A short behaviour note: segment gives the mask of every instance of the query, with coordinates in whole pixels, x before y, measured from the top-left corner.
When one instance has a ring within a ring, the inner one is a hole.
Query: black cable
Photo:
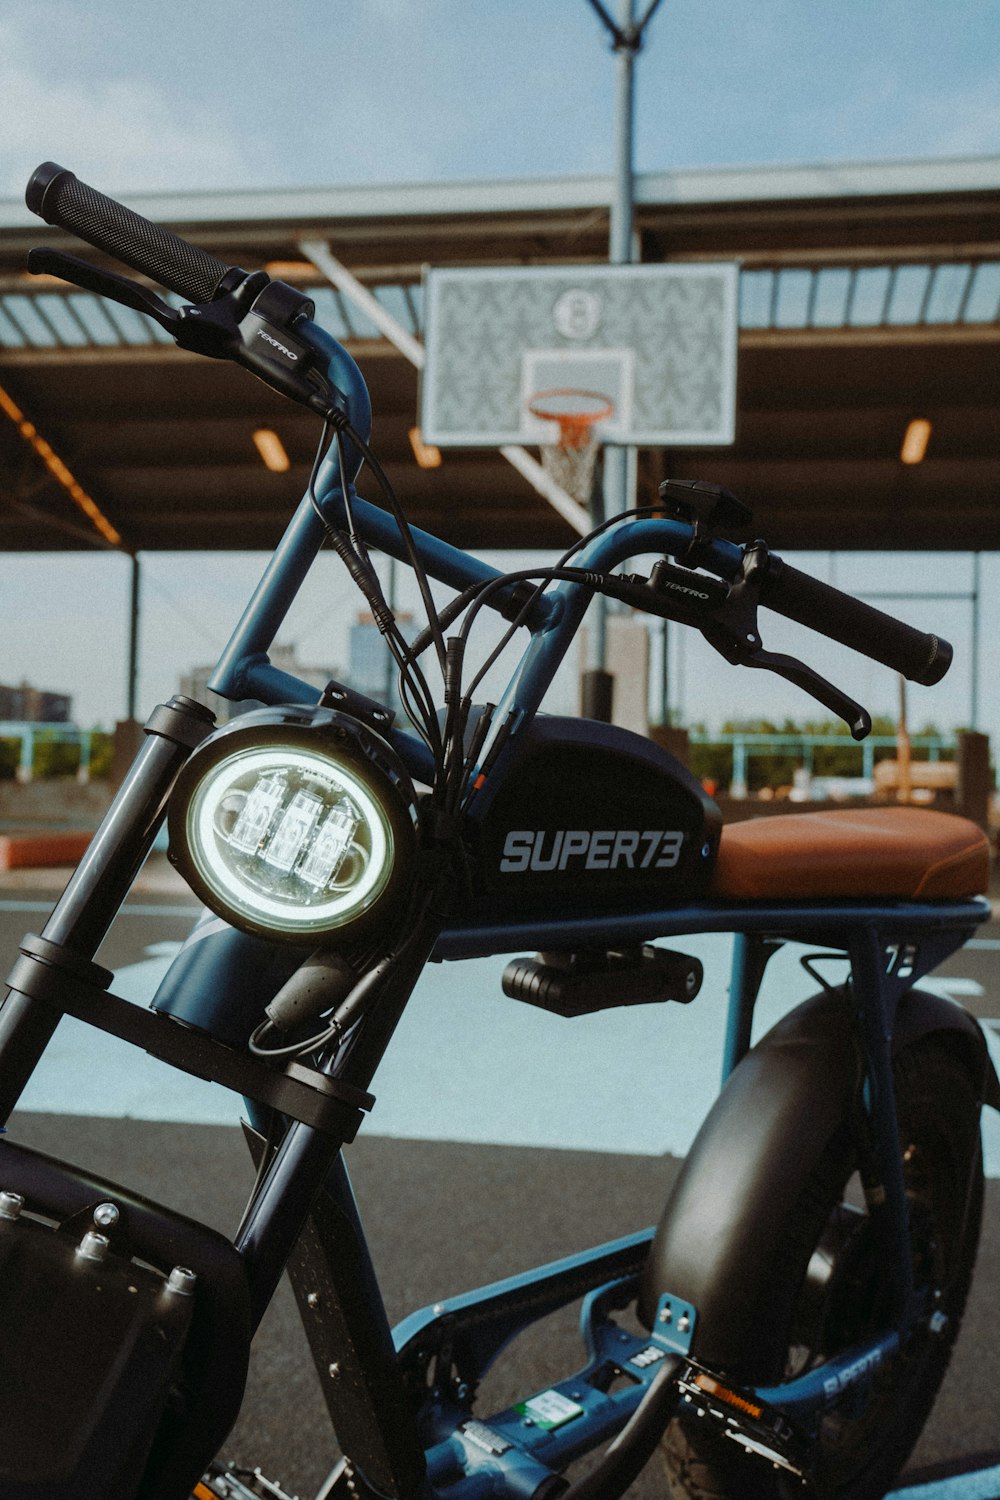
[[[366,592],[378,626],[399,670],[398,683],[400,700],[412,723],[433,757],[437,769],[443,769],[441,758],[442,745],[432,693],[423,672],[398,629],[394,614],[387,602],[363,541],[357,534],[350,508],[349,492],[343,446],[343,431],[347,430],[353,440],[357,436],[351,428],[342,428],[338,423],[336,430],[341,477],[351,542],[366,564],[371,577],[371,592]],[[369,453],[367,458],[380,485],[388,486],[386,492],[400,521],[402,512],[386,476],[376,472],[374,456]],[[375,608],[372,595],[377,595],[382,609]]]
[[[297,1057],[314,1051],[328,1044],[339,1031],[339,1027],[332,1023],[328,1023],[323,1030],[309,1038],[277,1047],[267,1047],[262,1044],[264,1038],[276,1029],[270,1021],[265,1018],[252,1032],[248,1042],[248,1049],[255,1056],[268,1060]]]
[[[564,567],[583,546],[623,519],[647,516],[662,516],[662,506],[643,506],[634,508],[608,519],[586,535],[582,536],[557,560],[556,567]],[[503,575],[502,579],[492,580],[482,580],[469,586],[446,604],[439,614],[442,629],[448,629],[488,583],[509,581],[514,575]],[[423,630],[410,645],[408,650],[415,657],[419,656],[431,642],[430,630]],[[528,609],[532,609],[546,586],[544,581],[529,597],[526,603]],[[523,606],[517,615],[516,626],[523,624],[527,611]]]
[[[439,612],[439,620],[442,630],[449,628],[476,596],[487,580],[480,580],[466,588],[447,603]],[[408,652],[415,660],[431,644],[433,639],[431,631],[427,627],[408,645]]]
[[[532,612],[548,585],[553,581],[588,582],[586,570],[571,570],[566,566],[581,549],[624,519],[663,515],[662,505],[637,506],[607,519],[587,534],[578,538],[564,553],[553,568],[511,572],[468,588],[449,605],[444,615],[449,625],[465,610],[457,651],[459,674],[474,619],[493,593],[518,581],[538,580],[537,586],[528,596],[512,623],[462,694],[460,712],[456,709],[449,717],[451,735],[446,734],[446,799],[449,810],[456,811],[467,774],[462,740],[473,693]],[[424,643],[418,639],[411,648],[423,649]]]
[[[414,881],[409,904],[396,929],[397,935],[402,934],[401,941],[380,957],[372,959],[321,1031],[307,1038],[278,1047],[263,1046],[263,1039],[275,1028],[267,1018],[253,1030],[248,1045],[252,1055],[272,1061],[319,1053],[335,1042],[337,1053],[352,1041],[369,1008],[371,995],[406,956],[411,946],[422,937],[422,925],[428,906],[437,894],[436,881]]]
[[[430,688],[419,665],[410,659],[407,645],[399,631],[393,614],[386,601],[366,548],[357,536],[350,504],[350,490],[343,444],[344,424],[327,419],[314,461],[307,492],[313,509],[323,525],[327,536],[372,609],[377,624],[400,671],[400,697],[416,731],[430,752],[437,768],[442,766],[440,732]],[[321,465],[335,440],[337,446],[341,485],[349,531],[345,533],[332,526],[322,510],[316,491],[316,482]]]
[[[554,580],[584,584],[599,579],[600,575],[585,570],[556,567],[548,569],[527,569],[509,573],[484,582],[477,587],[476,595],[466,611],[454,651],[459,675],[473,622],[479,611],[487,602],[491,594],[516,582],[538,580],[540,585],[533,591],[499,643],[486,660],[462,695],[460,712],[452,717],[455,733],[446,742],[446,805],[449,812],[456,812],[464,785],[465,760],[463,734],[474,691],[530,613],[545,587]]]
[[[625,519],[663,516],[663,505],[635,506],[628,510],[607,518],[588,533],[580,537],[562,554],[554,568],[512,573],[465,591],[473,596],[460,633],[466,642],[475,616],[488,601],[488,596],[501,586],[523,579],[540,578],[538,585],[530,594],[508,630],[483,664],[465,691],[464,700],[467,704],[481,681],[508,645],[516,632],[526,621],[548,584],[556,580],[586,582],[588,577],[584,570],[567,570],[567,564],[581,549]]]
[[[445,670],[446,649],[436,606],[430,591],[428,576],[416,548],[410,527],[394,490],[382,466],[367,443],[359,436],[349,422],[344,422],[344,432],[358,448],[377,482],[397,522],[407,555],[407,559],[417,580],[442,674]]]
[[[557,570],[563,569],[580,549],[624,519],[646,515],[662,515],[662,506],[640,506],[608,518],[597,527],[575,541],[558,560],[554,569],[505,574],[502,579],[489,580],[486,584],[474,585],[458,598],[464,599],[468,594],[478,610],[482,593],[492,590],[494,585],[538,577],[542,580],[529,596],[502,639],[466,691],[466,696],[470,696],[482,678],[509,643],[516,631],[529,616],[548,584],[557,578]]]
[[[664,507],[660,505],[646,505],[632,508],[607,518],[588,533],[578,538],[570,548],[559,559],[556,566],[565,566],[580,549],[625,519],[647,517],[651,518],[658,517],[662,519],[664,515]]]
[[[328,415],[328,425],[335,430],[351,543],[358,543],[350,510],[342,434],[346,435],[357,447],[371,471],[397,523],[406,555],[418,584],[427,617],[427,630],[409,647],[398,633],[383,632],[399,669],[400,699],[435,762],[435,784],[444,807],[454,809],[461,795],[464,763],[464,730],[475,689],[528,618],[545,588],[553,581],[587,582],[585,571],[566,569],[566,564],[585,545],[626,517],[662,514],[662,506],[641,506],[607,519],[567,549],[554,568],[514,572],[468,587],[439,614],[431,594],[428,576],[415,545],[409,524],[385,471],[371,449],[340,411]],[[495,591],[522,579],[539,581],[501,640],[487,658],[463,694],[461,687],[462,668],[473,621]],[[445,683],[446,709],[445,733],[442,737],[428,683],[416,659],[432,642]],[[444,640],[443,629],[465,612],[459,636],[448,647]],[[356,549],[352,548],[361,567],[365,566]]]
[[[351,484],[347,471],[343,434],[338,426],[334,429],[338,458],[338,466],[349,540],[356,553],[369,570],[379,593],[383,598],[381,586],[371,562],[370,556],[363,540],[357,533],[351,506]]]
[[[539,580],[539,587],[534,590],[517,616],[467,688],[466,695],[471,695],[485,675],[505,649],[530,612],[548,584],[557,580],[594,586],[601,575],[582,569],[567,568],[560,563],[549,569],[527,569],[511,573],[498,580],[491,580],[484,584],[467,611],[461,627],[461,637],[467,642],[475,617],[488,601],[488,596],[502,585],[523,581]]]
[[[326,457],[334,438],[335,428],[328,420],[324,425],[314,458],[307,487],[307,494],[312,508],[325,528],[329,530],[329,524],[322,512],[316,492],[316,483],[321,465]]]

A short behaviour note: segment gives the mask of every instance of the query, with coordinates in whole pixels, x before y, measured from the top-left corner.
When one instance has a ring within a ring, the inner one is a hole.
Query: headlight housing
[[[254,710],[223,727],[197,748],[178,779],[169,809],[170,856],[197,895],[220,916],[241,930],[279,940],[315,943],[336,935],[355,934],[378,918],[388,918],[411,883],[415,861],[414,798],[405,770],[389,745],[358,722],[332,709],[291,708]]]

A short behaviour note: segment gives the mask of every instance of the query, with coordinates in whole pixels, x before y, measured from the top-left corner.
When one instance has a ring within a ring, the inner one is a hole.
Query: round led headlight
[[[390,911],[412,875],[414,852],[413,804],[405,793],[406,777],[390,747],[360,725],[333,710],[262,710],[243,716],[205,741],[186,764],[172,796],[169,817],[171,857],[198,896],[215,912],[243,931],[290,941],[314,941],[355,929]]]

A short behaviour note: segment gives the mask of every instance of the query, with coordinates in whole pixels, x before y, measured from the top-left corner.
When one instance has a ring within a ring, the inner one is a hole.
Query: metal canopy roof
[[[734,448],[642,452],[639,491],[648,499],[663,475],[710,478],[728,486],[754,507],[757,526],[777,548],[1000,548],[1000,424],[996,417],[1000,315],[1000,158],[654,175],[638,180],[637,232],[644,261],[736,257],[741,263],[738,438]],[[39,242],[81,248],[34,219],[21,204],[0,202],[0,386],[36,433],[33,446],[8,416],[0,416],[0,546],[8,550],[105,545],[39,453],[46,442],[132,550],[272,547],[304,487],[318,433],[316,421],[235,368],[184,354],[148,319],[74,289],[23,274],[26,251]],[[465,547],[564,546],[567,524],[495,452],[448,452],[440,469],[423,471],[414,464],[407,435],[417,416],[417,374],[356,308],[304,264],[303,242],[323,240],[408,331],[420,335],[422,264],[572,263],[605,260],[611,181],[600,178],[248,194],[124,195],[131,206],[247,269],[280,261],[316,297],[319,319],[351,348],[372,388],[377,449],[413,521]],[[289,474],[270,474],[259,461],[250,434],[261,425],[277,430],[293,462]],[[913,416],[933,423],[928,456],[914,467],[899,462],[902,433]]]

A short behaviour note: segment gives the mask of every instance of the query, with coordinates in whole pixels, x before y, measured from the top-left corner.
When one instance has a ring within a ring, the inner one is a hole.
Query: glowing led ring
[[[247,740],[238,732],[206,743],[207,754],[193,756],[178,788],[182,805],[171,812],[171,848],[176,860],[198,894],[221,915],[238,926],[266,935],[303,940],[335,932],[354,923],[379,902],[394,874],[400,851],[396,834],[402,830],[394,787],[380,769],[307,734],[286,735],[276,726],[273,732]],[[236,740],[225,754],[227,737]]]

